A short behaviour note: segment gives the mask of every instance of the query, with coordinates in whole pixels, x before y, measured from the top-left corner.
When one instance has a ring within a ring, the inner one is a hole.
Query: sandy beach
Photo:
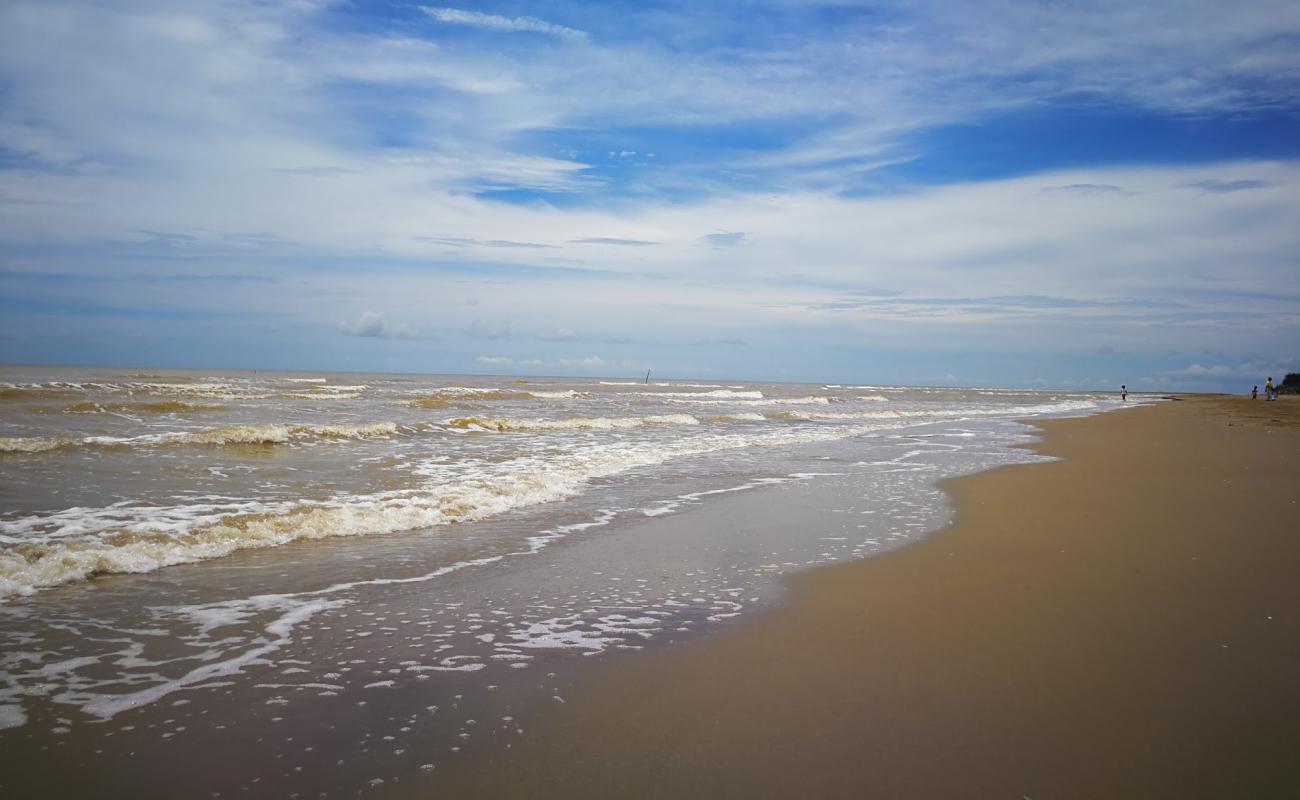
[[[1300,496],[1300,403],[1191,395],[1179,401],[1086,418],[1044,422],[1041,451],[1062,461],[1004,468],[948,482],[957,518],[951,528],[887,555],[799,575],[781,609],[715,638],[625,659],[576,688],[512,748],[461,762],[401,794],[414,797],[806,797],[1011,798],[1298,797],[1300,737],[1300,550],[1294,520]]]

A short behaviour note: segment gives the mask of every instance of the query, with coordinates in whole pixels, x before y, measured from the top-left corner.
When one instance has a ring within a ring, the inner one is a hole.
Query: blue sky
[[[760,0],[729,2],[494,2],[453,4],[309,0],[9,2],[0,7],[0,360],[12,362],[621,376],[634,375],[914,384],[1240,390],[1300,368],[1300,7],[1293,2],[983,2]]]

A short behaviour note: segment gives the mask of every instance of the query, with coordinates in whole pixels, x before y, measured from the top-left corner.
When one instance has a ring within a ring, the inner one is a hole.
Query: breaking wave
[[[121,385],[121,390],[133,395],[147,395],[173,397],[191,397],[225,399],[264,399],[271,396],[248,386],[242,386],[228,382],[200,382],[196,383],[132,383]]]
[[[798,410],[783,410],[772,414],[775,418],[791,421],[839,421],[885,419],[895,419],[907,416],[926,416],[926,412],[899,412],[887,410],[883,411],[839,412],[814,412]]]
[[[449,398],[437,396],[430,396],[404,401],[397,405],[434,410],[451,408],[458,405],[457,401]]]
[[[660,443],[623,443],[592,447],[549,457],[526,456],[499,463],[459,464],[453,468],[434,460],[415,472],[429,482],[420,489],[341,497],[330,500],[173,507],[117,505],[101,509],[74,508],[48,515],[0,522],[0,542],[17,543],[0,552],[0,598],[104,574],[149,572],[166,566],[221,557],[241,549],[271,547],[303,539],[395,533],[487,518],[510,510],[559,500],[579,494],[591,481],[681,457],[748,447],[776,447],[849,438],[883,426],[844,427],[817,431],[789,429],[747,434],[686,438]]]
[[[79,402],[62,409],[67,413],[115,413],[138,414],[176,414],[181,413],[225,410],[226,406],[220,404],[200,403],[178,400],[134,403],[111,403]]]
[[[661,398],[675,400],[722,399],[760,399],[765,396],[761,391],[753,390],[740,391],[725,389],[718,389],[704,392],[639,392],[633,393],[639,397]]]
[[[695,396],[680,394],[661,397],[664,402],[673,403],[686,403],[708,405],[751,406],[798,405],[826,405],[831,402],[829,398],[824,396],[813,396],[786,398],[741,399],[716,399],[705,395]]]
[[[709,417],[709,421],[722,422],[764,422],[768,421],[766,417],[760,414],[751,412],[742,412],[737,413],[717,415]]]
[[[0,453],[38,453],[52,450],[68,445],[73,441],[59,437],[0,437]]]
[[[203,445],[216,446],[239,445],[271,445],[319,439],[367,439],[391,436],[398,432],[398,426],[391,422],[319,425],[266,424],[222,427],[190,432],[176,432],[129,437],[89,436],[80,438],[58,437],[0,438],[0,452],[17,453],[40,453],[66,447],[150,447],[172,445]]]
[[[578,398],[581,393],[573,390],[546,391],[532,390],[500,390],[465,387],[447,387],[428,395],[404,401],[398,404],[404,406],[429,409],[437,409],[472,406],[479,402],[488,401],[525,401]]]

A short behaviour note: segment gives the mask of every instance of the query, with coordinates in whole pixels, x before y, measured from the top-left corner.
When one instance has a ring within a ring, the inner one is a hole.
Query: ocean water
[[[152,741],[219,735],[267,719],[293,730],[293,709],[346,701],[360,722],[320,750],[344,748],[353,756],[345,779],[362,786],[436,768],[438,757],[520,734],[517,709],[561,699],[566,663],[673,643],[732,621],[780,595],[780,577],[819,564],[866,557],[932,532],[948,520],[938,480],[1038,457],[1016,446],[1032,440],[1022,419],[1089,414],[1120,407],[1118,397],[1092,393],[795,384],[5,367],[0,369],[0,737],[36,727],[56,735],[85,724],[112,725],[118,741],[147,752],[144,727]],[[287,770],[276,792],[315,786]],[[378,692],[385,714],[357,715]],[[194,724],[198,714],[230,717],[223,726]],[[170,709],[168,724],[131,722]],[[492,716],[491,737],[474,728]]]

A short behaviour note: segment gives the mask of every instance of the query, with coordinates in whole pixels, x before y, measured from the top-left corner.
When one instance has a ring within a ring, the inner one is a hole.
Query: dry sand
[[[532,729],[512,751],[468,762],[415,794],[434,797],[767,798],[1300,798],[1300,467],[1300,401],[1195,397],[1081,420],[1047,421],[1041,451],[1064,461],[1007,468],[953,481],[947,487],[958,511],[954,527],[886,556],[798,576],[789,603],[769,616],[701,643],[648,654],[613,665]]]

